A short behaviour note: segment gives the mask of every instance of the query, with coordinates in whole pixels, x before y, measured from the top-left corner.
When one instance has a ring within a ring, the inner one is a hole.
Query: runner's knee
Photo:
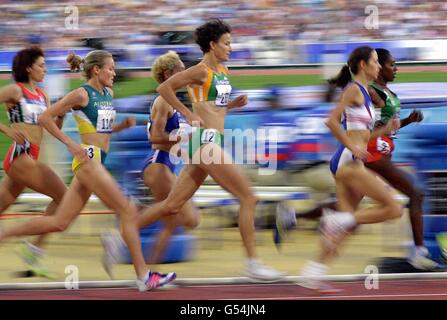
[[[404,211],[404,207],[402,206],[398,203],[393,201],[394,202],[387,205],[390,219],[398,219],[402,217]]]
[[[139,217],[138,212],[136,205],[131,202],[128,202],[120,211],[123,215],[124,213],[124,218],[128,221],[130,220],[134,222],[138,221]]]
[[[170,201],[168,196],[168,198],[164,201],[165,203],[165,214],[168,215],[176,215],[180,213],[180,211],[184,204],[184,201],[183,203],[179,201]]]
[[[184,226],[185,227],[189,229],[194,229],[198,227],[200,220],[199,216],[197,215],[196,215],[185,221]]]
[[[51,229],[50,232],[62,232],[66,230],[69,226],[71,222],[72,221],[68,221],[57,219],[53,219],[49,224]]]
[[[258,201],[258,199],[256,195],[252,192],[251,191],[246,194],[247,195],[242,196],[239,200],[240,200],[241,204],[243,204],[255,207]]]

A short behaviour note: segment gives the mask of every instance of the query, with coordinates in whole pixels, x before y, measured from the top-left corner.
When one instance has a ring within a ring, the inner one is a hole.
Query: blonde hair
[[[178,54],[174,51],[171,50],[166,53],[158,57],[154,62],[152,66],[151,73],[152,71],[152,76],[158,83],[162,83],[166,80],[164,74],[165,71],[172,71],[175,67],[176,62],[181,60]]]
[[[107,51],[101,50],[95,50],[88,53],[84,59],[74,53],[69,54],[66,60],[70,65],[70,71],[76,72],[82,70],[82,76],[88,80],[92,77],[91,71],[96,64],[100,69],[104,65],[104,61],[108,58],[113,58],[112,54]]]

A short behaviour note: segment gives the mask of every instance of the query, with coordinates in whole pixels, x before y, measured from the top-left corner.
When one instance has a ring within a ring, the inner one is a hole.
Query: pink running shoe
[[[163,286],[175,280],[176,278],[176,274],[175,272],[171,272],[166,274],[164,274],[157,272],[153,272],[149,271],[143,280],[138,279],[136,283],[138,288],[140,292],[149,291]]]

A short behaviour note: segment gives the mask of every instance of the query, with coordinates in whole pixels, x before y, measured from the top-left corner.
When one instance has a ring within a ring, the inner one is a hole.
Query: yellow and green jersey
[[[84,84],[82,87],[87,91],[89,99],[87,106],[79,109],[72,109],[72,112],[77,124],[78,128],[80,134],[93,133],[112,133],[112,126],[116,117],[116,111],[113,106],[112,102],[113,98],[107,88],[104,88],[102,93],[97,90],[88,84]]]
[[[219,65],[218,74],[212,70],[207,66],[208,72],[207,79],[203,85],[188,85],[188,94],[193,104],[194,103],[209,101],[214,101],[216,106],[221,107],[225,107],[228,105],[229,99],[232,89],[230,82],[227,76],[228,72],[225,66]]]

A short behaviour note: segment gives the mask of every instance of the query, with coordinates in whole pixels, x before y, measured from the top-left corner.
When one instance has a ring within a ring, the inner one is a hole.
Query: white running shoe
[[[335,294],[340,292],[344,290],[340,289],[339,289],[332,286],[330,282],[326,281],[321,278],[315,277],[303,277],[302,279],[297,282],[297,285],[314,291],[320,294]]]
[[[102,244],[104,249],[104,253],[102,259],[102,264],[105,271],[106,271],[110,278],[113,278],[113,265],[119,263],[123,261],[123,253],[126,248],[126,245],[123,240],[120,234],[117,230],[110,230],[102,233],[101,238]]]
[[[315,291],[321,294],[334,294],[339,292],[343,290],[333,287],[329,282],[324,279],[324,275],[328,272],[328,267],[324,264],[313,261],[309,261],[304,267],[301,274],[301,279],[297,281],[297,285],[301,286],[308,289]]]
[[[340,224],[341,218],[345,218],[351,213],[339,212],[335,211],[329,208],[323,208],[323,215],[320,221],[320,230],[322,237],[322,243],[326,250],[331,251],[336,251],[338,246],[341,241],[354,227],[347,227],[341,223]],[[345,221],[347,219],[342,219]]]
[[[430,260],[430,255],[428,249],[424,247],[425,248],[420,248],[415,250],[415,251],[412,255],[408,260],[408,261],[414,268],[427,271],[431,271],[439,267],[439,264],[431,259]]]
[[[265,265],[259,260],[252,260],[247,262],[247,265],[244,273],[248,277],[256,281],[266,281],[271,282],[278,281],[285,277],[286,273],[276,271],[272,268]]]

